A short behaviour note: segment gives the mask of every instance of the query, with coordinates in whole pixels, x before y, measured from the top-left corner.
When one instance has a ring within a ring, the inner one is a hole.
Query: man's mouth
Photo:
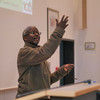
[[[39,41],[39,38],[34,38],[35,41]]]
[[[40,39],[35,39],[37,41]]]

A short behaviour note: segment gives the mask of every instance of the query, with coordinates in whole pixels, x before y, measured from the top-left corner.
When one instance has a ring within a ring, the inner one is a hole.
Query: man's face
[[[26,42],[36,45],[39,43],[40,39],[40,34],[37,28],[35,27],[31,27],[29,31],[28,32],[29,34],[28,35],[24,37],[25,42]]]

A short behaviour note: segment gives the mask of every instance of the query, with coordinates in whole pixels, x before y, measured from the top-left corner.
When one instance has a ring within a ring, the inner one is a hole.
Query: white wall
[[[95,82],[100,82],[100,77],[99,79],[100,73],[100,59],[99,61],[100,57],[100,38],[99,40],[100,34],[100,27],[99,29],[100,23],[100,15],[99,10],[100,8],[99,3],[100,5],[100,0],[87,0],[87,29],[83,30],[79,29],[77,24],[78,20],[77,18],[76,20],[75,23],[77,26],[74,33],[75,35],[75,76],[77,77],[78,81],[82,81],[87,79],[91,79],[97,81]],[[96,47],[95,50],[85,50],[84,47],[84,43],[86,42],[94,42],[96,43]],[[78,8],[80,4],[78,3],[80,2],[77,2],[77,6],[75,15],[75,17],[76,15],[78,19],[78,16],[79,9]],[[79,1],[81,0],[77,0]]]
[[[22,33],[25,28],[30,25],[36,25],[38,28],[43,34],[41,36],[41,44],[43,44],[47,39],[47,22],[46,17],[47,19],[46,9],[47,11],[45,1],[43,3],[43,0],[33,0],[33,14],[31,15],[26,14],[10,10],[2,8],[0,8],[0,13],[1,11],[0,18],[0,35],[1,33],[0,40],[0,68],[3,70],[0,70],[0,88],[6,88],[13,87],[17,86],[18,82],[17,81],[18,77],[17,66],[17,55],[20,48],[23,47],[24,43],[23,45]],[[9,80],[10,79],[12,80]]]
[[[87,0],[87,29],[83,30],[79,28],[79,18],[80,13],[79,13],[81,8],[80,7],[80,0],[33,0],[33,16],[30,17],[30,21],[28,18],[30,15],[23,14],[15,12],[14,13],[13,11],[14,15],[10,15],[12,12],[11,10],[9,15],[8,11],[9,13],[9,11],[5,9],[1,9],[0,7],[0,11],[2,10],[6,13],[2,13],[2,15],[0,15],[0,19],[4,15],[5,20],[0,20],[0,23],[4,22],[3,23],[3,25],[0,25],[0,30],[3,30],[3,32],[9,37],[9,35],[11,36],[10,37],[15,36],[12,34],[13,35],[8,34],[6,34],[8,29],[12,29],[9,25],[9,27],[5,26],[8,24],[11,25],[13,24],[9,21],[11,20],[13,21],[17,15],[17,21],[19,18],[20,23],[19,26],[17,26],[19,22],[15,22],[15,26],[17,27],[18,31],[14,31],[15,27],[13,27],[13,33],[15,32],[17,34],[16,40],[17,44],[14,50],[16,49],[18,50],[19,48],[17,47],[21,47],[23,46],[23,42],[21,39],[21,33],[24,28],[29,25],[36,25],[42,33],[41,38],[40,44],[42,45],[43,44],[47,41],[47,7],[54,9],[59,11],[59,16],[60,20],[63,14],[70,16],[69,17],[69,25],[64,36],[64,38],[70,39],[74,39],[75,41],[75,77],[79,80],[75,82],[82,81],[88,79],[92,79],[98,81],[96,82],[100,82],[100,77],[99,79],[100,73],[99,74],[100,66],[99,68],[100,63],[99,59],[100,55],[100,45],[99,47],[100,39],[99,41],[100,33],[100,27],[99,29],[100,23],[100,15],[99,10],[100,8],[99,3],[100,5],[100,0]],[[51,66],[51,70],[52,72],[55,71],[55,67],[59,66],[59,48],[58,48],[54,55],[49,59]],[[12,96],[12,100],[16,94],[16,92],[10,92],[10,94],[9,95],[6,91],[4,94],[4,91],[0,91],[0,100],[11,100],[11,98]],[[84,42],[89,42],[87,41],[92,41],[96,43],[96,49],[94,50],[88,51],[84,50]],[[59,86],[59,82],[58,82],[54,84],[53,87],[58,86]],[[19,15],[22,15],[23,17],[24,18],[20,18]],[[4,99],[4,95],[7,95],[6,99],[5,97]],[[5,41],[1,38],[0,39],[2,40],[1,42]],[[7,73],[10,72],[8,71],[6,66]],[[9,17],[11,16],[10,20],[6,18],[10,18]],[[4,31],[3,29],[7,28]],[[15,53],[16,55],[18,54],[16,53]],[[5,68],[2,69],[5,70]],[[15,79],[16,81],[18,80],[16,79]],[[1,64],[3,65],[2,62]],[[17,70],[16,73],[17,75]],[[24,26],[23,24],[24,22]],[[56,62],[55,60],[56,58]],[[14,67],[16,67],[15,65]],[[11,97],[9,97],[10,95]],[[2,34],[1,35],[2,37]],[[16,83],[17,85],[17,82]]]

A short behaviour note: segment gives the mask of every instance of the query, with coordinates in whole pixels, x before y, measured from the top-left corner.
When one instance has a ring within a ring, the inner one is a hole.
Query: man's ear
[[[27,41],[27,37],[22,38],[25,40],[23,41]]]

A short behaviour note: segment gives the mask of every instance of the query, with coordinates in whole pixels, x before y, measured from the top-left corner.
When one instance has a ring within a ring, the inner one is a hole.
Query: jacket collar
[[[30,43],[26,43],[26,41],[24,46],[28,46],[33,48],[40,47],[39,45],[34,45]]]

